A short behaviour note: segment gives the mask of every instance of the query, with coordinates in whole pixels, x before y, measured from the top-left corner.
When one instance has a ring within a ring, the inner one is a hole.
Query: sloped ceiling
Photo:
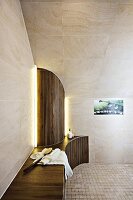
[[[133,96],[133,87],[130,86],[133,84],[133,36],[133,1],[114,1],[104,0],[100,1],[96,0],[88,0],[56,1],[48,1],[42,0],[38,1],[34,0],[22,0],[21,3],[24,17],[29,37],[35,63],[38,67],[44,67],[56,73],[64,82],[68,95],[75,95],[78,93],[87,94],[92,97],[101,95],[108,96]]]

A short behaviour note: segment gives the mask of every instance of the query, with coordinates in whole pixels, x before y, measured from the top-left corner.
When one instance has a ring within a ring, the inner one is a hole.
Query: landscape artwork
[[[124,110],[123,105],[124,107],[123,103],[124,104],[123,100],[110,99],[106,100],[101,99],[97,100],[94,100],[94,115],[123,115]]]

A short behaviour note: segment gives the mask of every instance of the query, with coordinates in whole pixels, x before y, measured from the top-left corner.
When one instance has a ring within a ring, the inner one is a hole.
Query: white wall
[[[19,0],[1,0],[0,3],[0,197],[8,186],[27,157],[31,151],[33,147],[33,120],[32,122],[33,114],[33,109],[32,111],[33,103],[32,93],[33,79],[33,59],[31,51],[23,17]]]
[[[54,72],[62,81],[65,87],[66,95],[69,99],[70,106],[69,125],[76,135],[90,135],[90,162],[111,163],[133,163],[133,128],[132,124],[133,98],[133,26],[133,0],[70,0],[22,0],[22,6],[29,37],[34,58],[36,65],[40,67],[44,67]],[[99,98],[120,98],[124,99],[124,107],[125,111],[123,116],[94,116],[93,111],[93,100]]]

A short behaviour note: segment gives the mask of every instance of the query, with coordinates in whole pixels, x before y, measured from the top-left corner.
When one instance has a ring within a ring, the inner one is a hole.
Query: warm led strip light
[[[69,101],[68,97],[65,97],[65,135],[67,135],[69,130]]]
[[[37,67],[35,64],[34,69],[34,147],[37,147]]]

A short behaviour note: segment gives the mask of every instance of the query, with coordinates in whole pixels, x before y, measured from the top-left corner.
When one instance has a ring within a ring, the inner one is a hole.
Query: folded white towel
[[[46,164],[51,165],[58,165],[63,164],[65,167],[65,177],[67,180],[67,177],[71,177],[73,174],[73,172],[69,164],[66,153],[63,151],[62,151],[58,148],[54,150],[53,149],[52,153],[49,154],[43,157],[41,161],[40,160],[39,164],[46,165]],[[31,158],[34,159],[38,159],[38,158],[40,155],[39,151],[37,155],[37,153],[32,155]]]

